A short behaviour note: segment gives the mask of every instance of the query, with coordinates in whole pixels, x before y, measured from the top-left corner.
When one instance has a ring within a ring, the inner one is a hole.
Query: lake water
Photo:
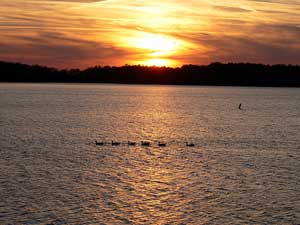
[[[120,85],[33,84],[9,84],[1,83],[0,91],[0,224],[181,224],[300,224],[300,89],[284,88],[197,87]],[[147,140],[151,142],[151,147],[119,145],[94,146],[94,139],[107,142],[112,140],[122,142]],[[167,147],[157,147],[158,140],[166,143]],[[194,148],[185,146],[186,141],[194,143]],[[242,102],[242,110],[237,109]]]

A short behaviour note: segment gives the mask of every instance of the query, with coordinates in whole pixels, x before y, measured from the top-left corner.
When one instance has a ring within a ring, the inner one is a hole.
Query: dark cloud
[[[200,54],[200,52],[195,51],[195,53],[186,56],[182,60],[192,59],[192,63],[209,63],[213,61],[228,62],[252,62],[273,64],[275,63],[300,64],[300,44],[292,39],[285,39],[282,37],[277,40],[270,41],[257,38],[253,36],[236,36],[218,35],[214,35],[207,33],[199,33],[197,34],[191,34],[185,37],[196,43],[200,46],[205,46],[208,50],[204,53]]]
[[[278,4],[291,5],[300,5],[300,4],[299,0],[246,0],[249,1],[258,2],[265,3],[269,3],[274,4],[274,3]]]
[[[115,47],[107,44],[66,37],[62,34],[53,32],[41,32],[39,36],[35,37],[25,36],[11,36],[9,37],[20,40],[15,45],[0,43],[0,59],[4,59],[14,61],[20,61],[33,64],[37,63],[51,66],[66,67],[74,67],[74,66],[83,68],[88,66],[97,65],[110,65],[114,62],[121,62],[123,58],[130,57],[130,54],[127,50]],[[119,57],[120,61],[116,60]]]

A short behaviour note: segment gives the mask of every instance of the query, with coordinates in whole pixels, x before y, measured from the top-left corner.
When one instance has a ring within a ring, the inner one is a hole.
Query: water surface
[[[207,224],[299,224],[300,220],[300,89],[284,88],[195,87],[120,85],[26,84],[9,84],[1,83],[0,91],[0,224]],[[130,146],[94,146],[95,139],[107,142],[112,140],[122,142],[147,140],[152,142],[152,147]],[[157,141],[167,142],[167,148],[157,147]],[[195,143],[196,148],[189,148],[184,145],[186,141]],[[241,102],[243,110],[237,110]]]

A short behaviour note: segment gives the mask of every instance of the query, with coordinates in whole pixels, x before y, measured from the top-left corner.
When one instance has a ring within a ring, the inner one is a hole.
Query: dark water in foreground
[[[0,84],[0,224],[164,224],[300,224],[300,89],[266,88],[194,87],[156,86],[33,84]],[[153,142],[151,147],[108,146],[94,146],[94,138],[105,141],[115,140],[124,142],[146,140]],[[168,145],[164,148],[157,148],[157,141],[165,141]],[[196,144],[196,148],[187,148],[183,142],[188,141]],[[238,104],[243,102],[243,110],[238,110]]]

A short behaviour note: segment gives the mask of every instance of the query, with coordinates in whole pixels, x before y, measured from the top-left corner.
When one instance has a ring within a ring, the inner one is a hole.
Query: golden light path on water
[[[1,121],[0,138],[1,147],[0,156],[0,224],[101,224],[174,225],[267,224],[299,224],[300,219],[299,204],[299,176],[300,172],[299,137],[300,89],[266,88],[212,87],[140,85],[58,84],[13,84],[1,83],[0,88]],[[151,146],[141,146],[141,140],[151,141]],[[106,142],[103,146],[95,146],[95,139]],[[246,103],[242,111],[237,109],[240,102]],[[126,141],[136,141],[136,146],[129,146]],[[117,146],[112,146],[111,140],[122,142]],[[186,141],[194,143],[195,147],[185,146]],[[166,143],[165,147],[158,146],[159,141]]]

